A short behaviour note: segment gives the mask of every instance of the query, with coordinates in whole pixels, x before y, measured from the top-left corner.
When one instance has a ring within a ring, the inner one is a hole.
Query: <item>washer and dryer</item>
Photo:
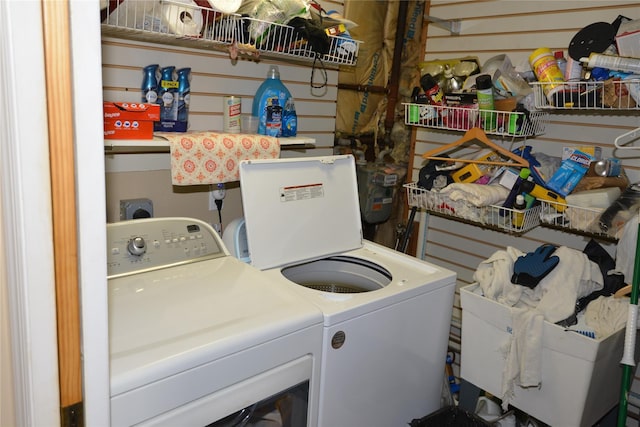
[[[244,161],[239,166],[249,262],[264,272],[264,287],[276,282],[287,284],[292,293],[314,304],[323,312],[323,329],[318,427],[380,427],[401,426],[436,410],[440,407],[450,322],[456,281],[455,273],[363,239],[358,199],[355,164],[353,156],[328,156],[308,158]]]
[[[119,222],[107,226],[110,363],[111,387],[111,424],[118,427],[131,425],[204,426],[316,426],[323,316],[318,308],[253,267],[229,255],[214,229],[202,221],[186,218],[159,218]]]

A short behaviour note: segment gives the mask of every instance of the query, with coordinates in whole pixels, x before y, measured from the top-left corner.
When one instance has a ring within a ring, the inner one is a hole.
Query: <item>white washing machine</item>
[[[317,409],[323,317],[320,310],[253,267],[230,256],[213,228],[200,220],[185,218],[157,218],[121,222],[108,225],[108,274],[111,399],[111,424],[118,427],[134,425],[199,426],[317,426]]]
[[[363,239],[358,202],[355,163],[352,155],[310,158],[246,161],[240,165],[241,189],[249,255],[252,264],[265,272],[265,276],[289,284],[291,290],[320,308],[324,315],[324,327],[318,425],[322,427],[392,427],[405,425],[438,409],[440,405],[456,278],[455,273]]]

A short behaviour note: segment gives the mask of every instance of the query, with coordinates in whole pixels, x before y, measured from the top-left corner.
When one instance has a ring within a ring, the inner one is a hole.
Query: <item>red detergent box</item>
[[[140,103],[114,102],[103,102],[104,120],[104,139],[153,139],[154,121],[160,121],[160,106],[156,104]]]

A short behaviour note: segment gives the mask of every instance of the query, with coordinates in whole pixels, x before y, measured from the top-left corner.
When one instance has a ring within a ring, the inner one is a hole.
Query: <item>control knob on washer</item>
[[[127,249],[130,254],[135,256],[139,256],[143,255],[146,251],[146,244],[145,240],[141,237],[135,237],[129,241],[128,246],[127,244]]]

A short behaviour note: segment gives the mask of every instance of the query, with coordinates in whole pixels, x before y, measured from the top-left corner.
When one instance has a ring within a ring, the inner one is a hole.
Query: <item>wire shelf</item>
[[[588,208],[555,202],[541,201],[541,211],[540,215],[541,224],[553,228],[560,229],[575,234],[580,234],[604,239],[613,241],[617,240],[617,233],[624,224],[613,224],[605,229],[600,226],[600,217],[604,209],[592,208]]]
[[[487,134],[517,137],[528,137],[543,134],[549,121],[549,112],[538,111],[526,112],[509,112],[493,110],[480,110],[476,107],[460,107],[405,103],[405,125],[447,130],[468,130],[474,127],[479,127]]]
[[[522,234],[540,225],[540,205],[521,211],[496,205],[480,206],[475,206],[465,201],[453,201],[436,191],[424,189],[414,182],[405,184],[409,206],[420,208],[432,214],[453,220],[513,234]]]
[[[352,66],[356,64],[361,42],[344,36],[328,35],[328,49],[326,54],[318,55],[312,46],[299,30],[291,26],[242,16],[237,14],[225,14],[219,11],[194,4],[168,0],[154,1],[138,1],[126,0],[118,6],[107,8],[102,25],[103,35],[156,43],[173,44],[196,48],[206,48],[224,50],[237,43],[240,54],[257,54],[269,56],[286,57],[293,60],[312,61],[317,57],[327,64]],[[115,2],[109,2],[110,7]]]
[[[608,81],[589,82],[585,81],[577,82],[570,82],[558,85],[558,83],[538,82],[531,83],[534,90],[534,101],[536,109],[569,109],[592,110],[640,110],[638,103],[640,99],[640,80],[606,80]]]

